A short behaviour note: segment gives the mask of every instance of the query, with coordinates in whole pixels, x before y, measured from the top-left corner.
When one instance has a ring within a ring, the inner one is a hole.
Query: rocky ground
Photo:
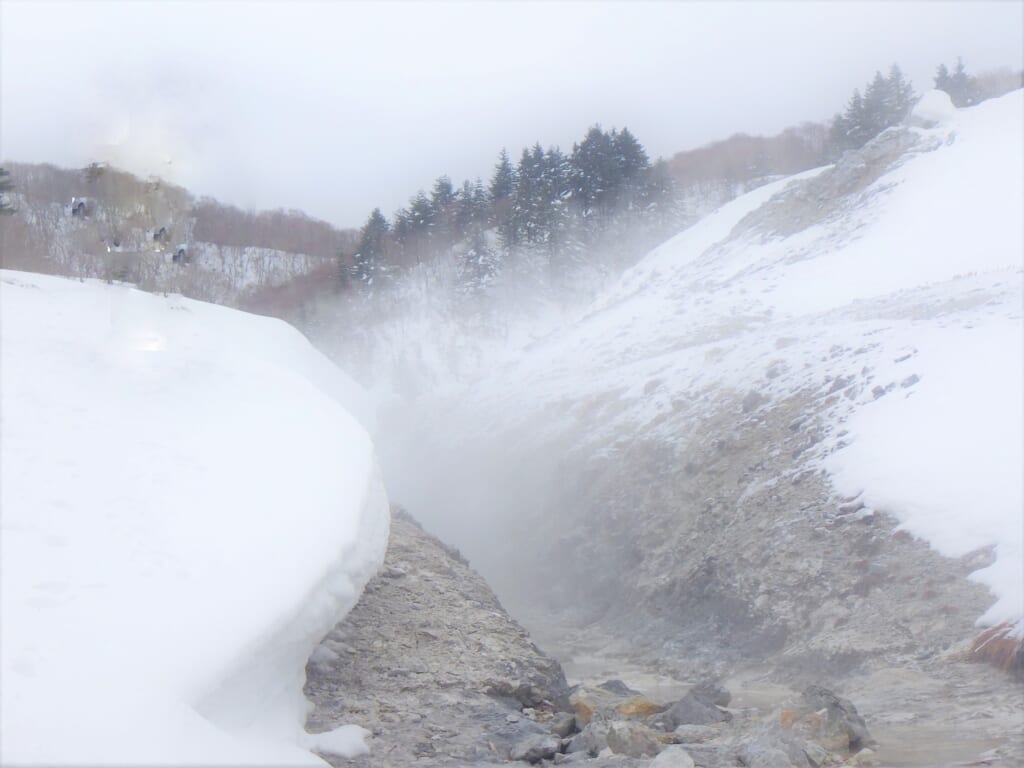
[[[311,732],[325,731],[343,724],[356,724],[370,731],[371,754],[349,761],[326,755],[336,765],[377,766],[431,766],[505,762],[514,746],[528,737],[548,733],[541,721],[568,707],[568,690],[561,666],[534,646],[526,632],[507,615],[484,580],[458,554],[424,531],[406,514],[399,511],[393,515],[390,541],[383,570],[367,587],[358,605],[324,640],[307,665],[306,695],[315,705],[306,725]]]
[[[604,766],[799,768],[839,765],[863,766],[1024,765],[1024,745],[1006,734],[1021,733],[1024,717],[1020,691],[1003,673],[964,660],[954,651],[923,654],[912,663],[860,665],[860,673],[842,676],[845,699],[820,686],[805,683],[814,673],[787,674],[784,665],[665,665],[664,658],[616,652],[623,644],[598,628],[556,631],[548,636],[577,684],[569,688],[560,665],[537,648],[522,627],[507,615],[484,580],[470,568],[461,555],[423,531],[409,515],[395,512],[386,563],[353,611],[325,639],[307,666],[306,694],[315,705],[306,727],[314,733],[353,723],[368,729],[370,754],[350,759],[324,754],[336,766],[425,766],[490,765],[515,761]]]

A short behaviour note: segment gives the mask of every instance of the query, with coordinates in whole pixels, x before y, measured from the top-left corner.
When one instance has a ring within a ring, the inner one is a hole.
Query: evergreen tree
[[[911,85],[904,77],[898,65],[894,63],[891,67],[888,76],[883,77],[880,71],[876,71],[874,78],[868,83],[862,97],[860,90],[855,90],[843,114],[834,118],[830,134],[831,155],[837,155],[846,150],[860,148],[877,135],[888,128],[900,124],[912,107],[916,98]]]
[[[610,213],[622,172],[616,157],[613,135],[605,132],[596,124],[588,132],[582,141],[574,146],[571,159],[573,175],[572,193],[581,215],[585,219]]]
[[[482,231],[477,231],[471,236],[469,245],[463,257],[459,276],[462,287],[467,293],[474,294],[482,293],[492,282],[498,270],[498,263],[496,255],[488,244],[485,236]]]
[[[958,57],[954,71],[952,75],[944,63],[938,66],[934,80],[934,87],[947,93],[954,105],[959,108],[972,105],[978,102],[977,86],[974,78],[966,72],[962,59]]]
[[[556,146],[547,150],[544,156],[541,183],[542,215],[539,222],[543,232],[543,241],[547,244],[549,252],[565,246],[571,221],[569,205],[569,199],[571,195],[571,168],[568,158]]]
[[[668,163],[663,160],[659,160],[645,172],[640,200],[646,217],[655,232],[660,232],[664,227],[675,225],[677,216],[675,183]]]
[[[532,244],[540,241],[538,225],[542,216],[543,195],[544,153],[539,143],[531,149],[524,149],[516,170],[516,193],[511,210],[510,226],[514,244],[523,242]]]
[[[455,236],[454,225],[456,194],[449,176],[444,175],[437,179],[432,190],[429,203],[430,209],[428,227],[430,240],[437,247],[442,248],[450,246]]]
[[[630,181],[638,180],[650,168],[650,161],[645,151],[640,143],[626,127],[617,134],[613,134],[613,144],[616,160],[619,166],[619,172],[623,179]]]
[[[496,202],[508,199],[513,195],[515,187],[515,178],[513,168],[506,149],[502,148],[490,185],[490,193],[492,201]]]
[[[0,215],[9,215],[15,213],[16,209],[8,202],[9,193],[13,190],[14,186],[9,173],[6,169],[0,167]]]
[[[888,127],[887,103],[889,90],[887,82],[880,72],[876,71],[875,76],[865,89],[863,100],[863,131],[869,140]]]
[[[493,223],[505,248],[512,248],[516,243],[516,233],[512,221],[512,210],[517,190],[517,180],[507,150],[503,148],[500,153],[490,184],[489,189]]]
[[[433,214],[432,204],[425,194],[421,189],[410,201],[410,205],[408,211],[411,229],[414,235],[421,235],[425,234],[429,231]]]
[[[896,124],[903,121],[911,110],[917,98],[912,85],[904,76],[899,66],[894,62],[891,66],[887,79],[888,91],[887,111],[890,118],[890,125]]]
[[[455,227],[458,238],[465,237],[485,228],[490,210],[489,198],[481,180],[477,178],[474,184],[465,180],[457,195],[455,222]]]
[[[368,287],[374,285],[375,281],[385,273],[386,269],[385,259],[387,238],[390,230],[389,224],[379,208],[375,208],[360,232],[360,239],[357,252],[354,257],[353,276],[357,283]]]

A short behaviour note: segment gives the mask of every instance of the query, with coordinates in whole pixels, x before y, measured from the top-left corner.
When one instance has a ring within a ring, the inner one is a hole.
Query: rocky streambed
[[[1024,715],[1019,686],[997,671],[947,653],[901,667],[885,666],[846,679],[842,695],[795,675],[789,685],[776,668],[735,665],[732,669],[688,666],[689,674],[658,669],[657,661],[615,656],[615,639],[549,625],[575,684],[570,687],[560,663],[539,649],[460,554],[423,530],[408,514],[394,512],[391,539],[383,570],[369,585],[357,606],[323,641],[308,663],[306,693],[314,706],[306,726],[312,733],[351,723],[367,729],[369,753],[352,758],[323,754],[334,766],[421,766],[492,765],[518,761],[529,763],[678,767],[816,768],[826,766],[1024,765]]]

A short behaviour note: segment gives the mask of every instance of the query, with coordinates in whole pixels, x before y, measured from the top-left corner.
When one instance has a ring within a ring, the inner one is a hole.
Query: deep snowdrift
[[[752,394],[750,419],[775,402],[803,392],[826,426],[826,437],[800,457],[804,468],[826,468],[839,495],[860,495],[867,506],[894,514],[906,529],[951,557],[993,545],[997,562],[973,575],[999,598],[980,623],[1019,620],[1023,612],[1022,421],[1024,206],[1021,90],[970,109],[953,110],[944,94],[927,94],[927,127],[894,128],[836,165],[760,188],[730,203],[652,252],[595,301],[585,319],[524,350],[522,357],[436,406],[440,413],[421,430],[434,443],[459,441],[458,429],[504,441],[515,451],[517,435],[551,436],[595,452],[614,451],[617,441],[636,436],[684,445],[696,423],[723,403],[721,393]],[[426,499],[431,484],[452,486],[453,479],[403,477],[391,490]],[[459,525],[434,525],[475,556],[469,542],[458,541]]]
[[[389,516],[369,436],[347,409],[365,414],[358,387],[284,323],[175,297],[162,298],[120,286],[0,271],[2,436],[0,447],[2,530],[2,762],[57,764],[321,764],[301,730],[305,709],[301,689],[307,656],[336,620],[351,607],[384,556]]]

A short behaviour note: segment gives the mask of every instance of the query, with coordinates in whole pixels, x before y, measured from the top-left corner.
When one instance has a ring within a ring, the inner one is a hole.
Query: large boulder
[[[649,768],[695,768],[695,764],[693,758],[682,747],[676,746],[669,746],[660,753],[655,758],[650,764]]]
[[[815,713],[821,718],[817,725],[817,733],[809,734],[810,738],[819,742],[828,749],[855,752],[865,747],[872,746],[876,743],[871,736],[863,719],[849,700],[839,697],[829,690],[813,684],[803,691],[801,702],[804,713]]]
[[[647,717],[662,711],[665,707],[654,702],[631,689],[619,680],[610,680],[595,686],[581,686],[572,691],[569,700],[576,717],[576,727],[581,730],[596,717],[602,717],[606,719],[627,719]]]
[[[670,706],[664,711],[648,719],[648,723],[654,727],[669,732],[673,731],[681,725],[706,725],[730,720],[732,715],[720,709],[710,699],[699,693],[692,691],[684,697]]]
[[[509,755],[510,759],[514,761],[524,761],[530,763],[537,763],[543,760],[552,758],[558,753],[561,742],[557,736],[550,734],[539,734],[525,737],[511,749]]]
[[[657,755],[662,750],[662,745],[658,740],[653,731],[641,723],[634,721],[613,721],[609,726],[606,738],[608,747],[614,753],[631,757],[641,757]]]
[[[608,746],[607,742],[608,724],[599,718],[590,722],[578,733],[573,737],[566,749],[566,753],[573,753],[582,752],[594,757]]]

